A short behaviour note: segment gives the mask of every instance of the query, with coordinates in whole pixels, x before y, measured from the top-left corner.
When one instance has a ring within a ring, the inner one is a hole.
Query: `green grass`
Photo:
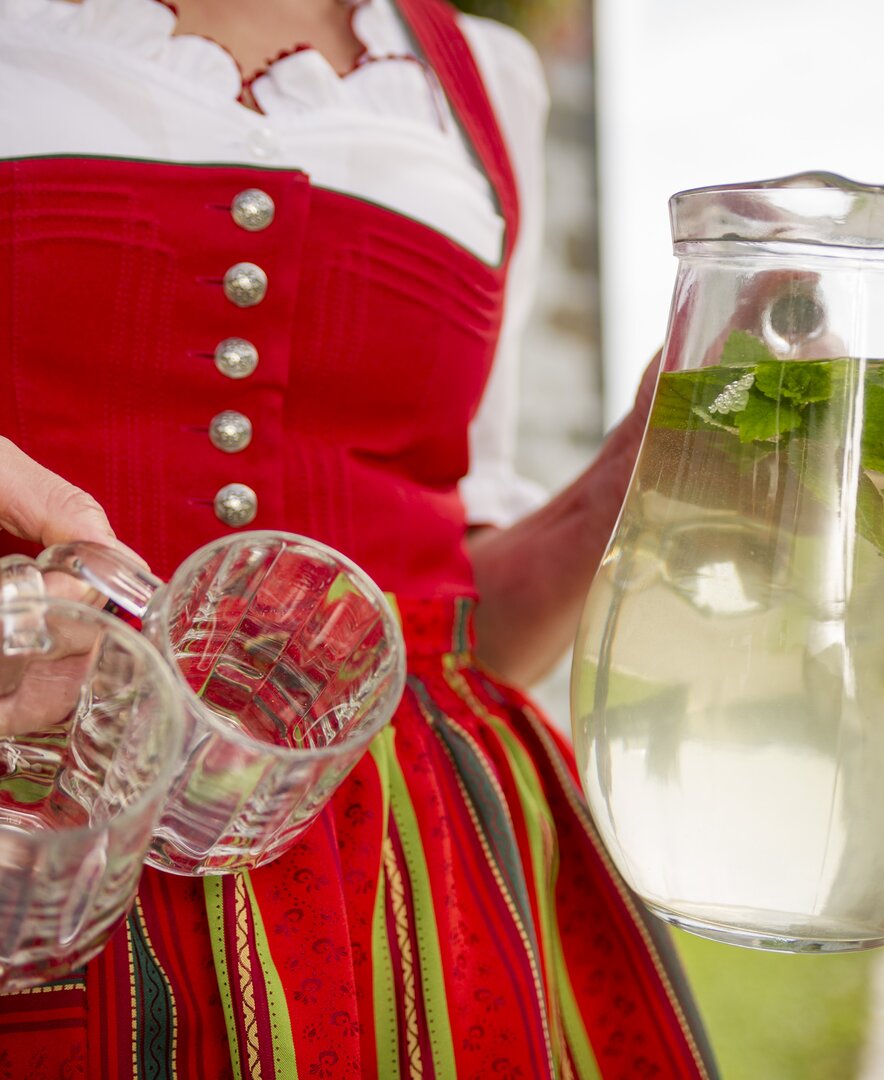
[[[853,1080],[858,1074],[869,1011],[869,992],[872,964],[880,961],[874,952],[857,954],[798,956],[749,950],[712,942],[678,931],[672,932],[686,968],[721,1068],[723,1080]]]

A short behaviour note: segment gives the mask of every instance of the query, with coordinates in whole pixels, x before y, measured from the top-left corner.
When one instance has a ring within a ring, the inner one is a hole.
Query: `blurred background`
[[[555,490],[573,478],[590,459],[604,434],[628,408],[641,370],[663,341],[675,269],[670,243],[667,199],[684,188],[774,177],[811,169],[834,171],[860,181],[884,184],[884,147],[877,116],[884,75],[879,53],[884,35],[884,7],[869,0],[743,0],[739,5],[714,0],[456,0],[463,10],[515,24],[536,44],[544,61],[552,99],[547,152],[547,229],[545,259],[537,303],[525,348],[519,470]],[[674,932],[721,1064],[724,1080],[884,1080],[884,953],[795,957],[740,949]],[[568,662],[539,689],[539,698],[559,727],[568,728]]]

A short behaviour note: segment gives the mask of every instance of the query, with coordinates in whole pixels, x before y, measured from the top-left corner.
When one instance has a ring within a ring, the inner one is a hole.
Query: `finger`
[[[92,540],[106,543],[114,540],[114,533],[103,510],[94,498],[36,462],[6,438],[0,437],[0,475],[4,479],[0,493],[0,527],[23,539],[38,542],[44,546],[70,540]]]
[[[79,652],[53,659],[26,661],[22,672],[18,673],[15,687],[0,697],[0,737],[41,731],[54,726],[69,716],[80,699],[82,687],[87,683],[93,659],[91,652]]]
[[[103,630],[87,619],[75,618],[51,609],[43,609],[45,636],[50,647],[39,654],[0,656],[0,737],[42,730],[55,725],[68,715],[80,698],[82,688],[89,684],[97,653],[101,645]]]

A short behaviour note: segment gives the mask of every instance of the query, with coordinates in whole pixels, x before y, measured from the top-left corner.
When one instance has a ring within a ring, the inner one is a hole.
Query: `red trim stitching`
[[[342,72],[336,72],[339,78],[345,78],[352,73],[365,62],[381,58],[368,56],[368,47],[355,31],[354,26],[355,15],[357,10],[369,4],[372,0],[355,0],[349,7],[348,25],[351,34],[358,44],[360,48],[350,67]],[[243,90],[250,88],[255,81],[268,73],[273,66],[280,61],[304,51],[318,51],[308,43],[297,43],[293,46],[282,50],[275,56],[264,63],[251,75],[247,78],[242,79]],[[168,0],[158,0],[165,4]],[[395,57],[382,57],[387,60]],[[338,0],[344,4],[347,0]]]
[[[260,78],[268,74],[275,64],[291,56],[304,51],[319,51],[308,43],[299,42],[290,47],[281,49],[279,53],[265,61],[255,72],[246,77],[240,64],[236,58],[225,45],[206,34],[192,34],[195,36],[212,43],[225,52],[235,66],[240,78],[240,91],[236,98],[240,103],[259,113],[263,112],[251,93],[252,86]],[[343,72],[336,72],[337,76],[342,79],[353,73],[366,62],[377,59],[412,59],[406,56],[372,57],[368,55],[368,49],[365,43],[354,30],[354,23],[356,11],[373,1],[371,0],[338,0],[349,7],[348,24],[352,36],[359,46],[359,50],[351,66]],[[173,0],[152,0],[171,12],[177,21],[180,17],[179,9]]]

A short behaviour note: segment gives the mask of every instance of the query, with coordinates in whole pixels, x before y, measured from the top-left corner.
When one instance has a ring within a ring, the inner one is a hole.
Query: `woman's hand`
[[[574,641],[585,597],[619,515],[651,406],[660,360],[659,353],[644,373],[632,410],[605,440],[595,461],[566,489],[539,510],[506,529],[483,528],[475,530],[468,541],[479,598],[476,614],[477,657],[505,680],[525,687],[546,675]]]
[[[120,546],[102,508],[91,496],[33,460],[7,438],[0,437],[0,527],[20,538],[46,546],[65,541],[87,540]],[[82,680],[87,672],[96,635],[94,629],[89,633],[54,641],[51,653],[45,656],[0,655],[0,736],[47,728],[63,719],[77,701]],[[57,573],[46,582],[47,594],[88,601],[95,597],[80,582]],[[0,574],[0,593],[5,601],[17,595],[13,577]],[[7,629],[0,622],[0,631]]]
[[[71,540],[89,540],[106,543],[115,540],[115,535],[101,506],[88,494],[39,464],[29,457],[7,438],[0,437],[0,527],[16,536],[45,546]]]

